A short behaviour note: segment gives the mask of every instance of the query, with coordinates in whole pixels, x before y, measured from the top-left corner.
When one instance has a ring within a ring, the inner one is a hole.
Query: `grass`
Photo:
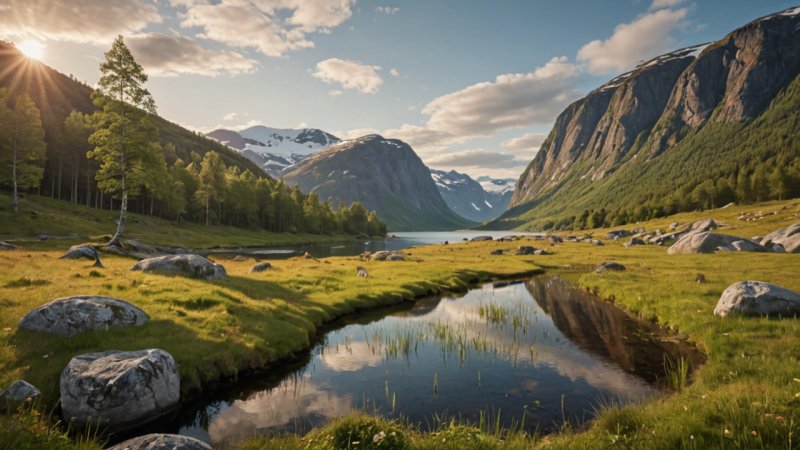
[[[274,261],[275,270],[249,275],[250,262],[224,261],[229,279],[211,282],[130,272],[131,259],[105,257],[101,277],[91,276],[90,262],[58,260],[59,250],[19,250],[0,252],[0,386],[24,377],[42,390],[47,403],[57,399],[58,374],[72,356],[92,350],[161,347],[173,354],[179,365],[184,396],[200,392],[207,383],[276,361],[306,348],[320,325],[360,309],[390,304],[445,290],[463,290],[479,280],[528,272],[540,267],[574,281],[638,315],[681,331],[708,354],[707,363],[688,380],[678,361],[673,372],[676,393],[635,405],[605,407],[590,428],[580,433],[565,427],[564,432],[537,438],[518,431],[482,429],[450,422],[425,432],[388,421],[361,416],[338,420],[308,435],[258,438],[242,444],[242,448],[327,448],[319,438],[365,429],[357,423],[368,420],[367,430],[401,430],[410,448],[640,448],[797,448],[800,429],[800,405],[795,396],[800,387],[794,378],[800,378],[800,320],[790,319],[716,317],[711,313],[722,291],[732,283],[746,279],[763,280],[800,292],[800,255],[745,253],[702,255],[667,255],[664,247],[650,246],[622,247],[624,240],[607,242],[605,246],[571,243],[549,247],[554,256],[488,256],[491,249],[513,250],[520,242],[481,242],[407,249],[408,262],[363,262],[355,258]],[[81,335],[65,340],[16,330],[19,318],[34,307],[65,295],[100,294],[123,298],[144,309],[152,319],[144,327]],[[721,232],[745,236],[761,235],[800,220],[800,205],[796,200],[677,216],[639,225],[647,229],[664,228],[672,221],[688,221],[711,217],[725,224]],[[595,273],[591,269],[609,259],[625,264],[627,271]],[[777,213],[756,221],[738,221],[740,213],[759,210]],[[355,271],[360,264],[370,270],[370,279],[356,278]],[[13,282],[23,279],[47,281],[16,286]],[[699,285],[695,280],[697,273],[704,273],[708,282]],[[592,230],[599,237],[606,230]]]
[[[66,248],[73,244],[91,241],[107,241],[115,230],[120,211],[99,210],[35,195],[26,195],[20,203],[20,214],[14,215],[11,210],[11,197],[3,191],[0,195],[0,241],[7,241],[20,246],[38,249]],[[219,225],[207,226],[195,223],[170,221],[146,215],[129,213],[125,238],[138,240],[153,245],[198,248],[251,246],[270,246],[345,241],[353,237],[344,235],[324,236],[300,233],[275,233],[255,229],[251,230]],[[38,236],[44,234],[49,235],[48,239],[42,240]]]

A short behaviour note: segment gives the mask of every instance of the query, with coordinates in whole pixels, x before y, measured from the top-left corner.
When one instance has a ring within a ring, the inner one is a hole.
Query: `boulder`
[[[99,258],[99,252],[93,247],[85,245],[76,245],[69,248],[65,254],[60,257],[60,259],[87,259],[95,262],[93,266],[96,267],[103,267],[102,263]]]
[[[90,425],[95,427],[122,429],[151,421],[175,409],[178,405],[180,394],[180,379],[175,361],[169,353],[160,349],[148,349],[137,351],[122,351],[112,350],[80,355],[72,358],[62,373],[60,380],[60,393],[62,413],[67,423],[80,428]]]
[[[800,294],[785,288],[763,282],[747,280],[733,284],[723,292],[714,310],[714,314],[722,317],[730,315],[757,316],[771,315],[788,317],[800,315]]]
[[[607,233],[606,238],[606,239],[610,240],[614,240],[622,238],[629,236],[633,234],[631,231],[622,229],[617,229],[619,230],[613,230]]]
[[[486,241],[490,241],[494,239],[490,236],[476,236],[471,239],[471,241],[475,242]]]
[[[385,261],[387,258],[391,253],[390,251],[384,251],[386,250],[382,251],[378,251],[370,255],[370,259],[372,260],[379,261]]]
[[[183,276],[191,278],[218,279],[226,276],[225,268],[221,265],[212,262],[206,258],[198,255],[188,254],[181,254],[179,255],[170,255],[145,259],[140,261],[131,268],[132,271],[142,271],[146,273],[153,273],[165,275],[170,275]]]
[[[722,234],[713,234],[709,232],[702,232],[700,233],[692,233],[685,235],[676,241],[673,245],[668,248],[667,253],[672,254],[707,253],[712,253],[720,251],[750,251],[763,252],[768,250],[760,245],[746,239],[740,237]]]
[[[559,236],[555,235],[551,235],[547,237],[549,238],[548,239],[551,244],[556,244],[563,243],[563,239]]]
[[[690,232],[696,233],[707,232],[719,228],[719,225],[712,219],[707,219],[699,221],[692,224],[690,228]]]
[[[607,261],[598,266],[595,271],[597,273],[608,271],[625,271],[626,267],[622,264],[617,262],[611,261]]]
[[[503,254],[503,250],[501,249],[496,249],[490,252],[491,255],[501,255]]]
[[[28,312],[20,321],[18,328],[22,329],[69,337],[88,331],[107,330],[112,327],[135,326],[141,326],[148,320],[148,316],[139,308],[124,301],[115,298],[102,296],[72,296],[58,299],[45,304]]]
[[[252,268],[251,267],[250,273],[259,273],[268,270],[272,268],[271,264],[267,262],[263,262],[255,264]]]
[[[531,246],[520,246],[515,250],[515,255],[533,255],[536,250],[537,249]]]
[[[544,249],[537,249],[532,253],[535,255],[539,256],[548,255],[552,255],[552,253]]]
[[[135,257],[133,258],[141,259],[150,258],[162,255],[163,253],[158,250],[154,247],[140,242],[136,240],[122,240],[119,245],[107,245],[101,249],[106,252],[124,256]]]
[[[599,246],[603,246],[604,244],[601,240],[595,239],[593,239],[590,241],[592,245]]]
[[[108,448],[107,450],[212,450],[211,446],[204,442],[188,436],[169,434],[160,434],[156,433],[137,437],[123,442]]]
[[[391,253],[386,259],[386,261],[405,261],[406,259],[403,255],[396,253]]]
[[[0,410],[13,410],[15,406],[22,402],[38,397],[42,394],[36,387],[24,380],[17,380],[0,393]]]
[[[645,245],[646,243],[643,239],[638,237],[634,237],[628,242],[622,245],[625,247],[630,247],[634,246]]]
[[[0,250],[13,250],[17,248],[15,245],[5,242],[0,242]]]
[[[673,222],[669,224],[668,229],[671,231],[673,231],[677,229],[681,224],[680,222]]]
[[[800,253],[800,223],[796,223],[784,228],[780,229],[765,236],[760,242],[761,244],[766,246],[768,242],[773,245],[777,244],[782,246],[785,252],[790,253]]]

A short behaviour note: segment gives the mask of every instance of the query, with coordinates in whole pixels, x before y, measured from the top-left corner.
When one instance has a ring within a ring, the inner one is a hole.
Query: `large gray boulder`
[[[768,250],[760,245],[747,239],[735,236],[705,232],[691,233],[683,236],[667,249],[667,254],[714,253],[720,251],[745,251],[764,252]]]
[[[88,331],[107,330],[112,327],[133,326],[141,326],[148,320],[148,316],[139,308],[122,300],[110,297],[100,296],[74,296],[57,299],[29,311],[20,321],[18,328],[22,329],[69,337]]]
[[[768,248],[775,244],[781,245],[786,253],[800,253],[800,223],[796,223],[784,228],[769,234],[762,239],[760,243]]]
[[[707,232],[716,229],[720,227],[717,222],[712,219],[706,219],[704,220],[698,221],[692,224],[690,228],[690,232],[695,233]]]
[[[267,262],[261,262],[256,264],[251,268],[250,273],[258,273],[263,272],[267,270],[272,269],[272,267],[271,263]]]
[[[471,241],[475,242],[486,241],[490,241],[494,239],[490,236],[476,236],[471,239]]]
[[[607,271],[625,271],[626,267],[622,264],[614,261],[607,261],[598,266],[595,271],[597,273],[601,273]]]
[[[13,410],[17,405],[30,399],[35,399],[41,395],[39,389],[26,381],[22,380],[17,380],[0,393],[0,411],[8,409],[9,410]]]
[[[714,314],[722,317],[730,315],[757,316],[773,315],[786,317],[800,315],[800,294],[785,288],[763,282],[750,280],[731,284],[722,294],[714,310]]]
[[[93,267],[103,267],[103,266],[100,260],[98,251],[93,247],[85,245],[76,245],[69,248],[66,253],[58,259],[87,259],[95,262]]]
[[[181,276],[192,278],[215,279],[223,278],[227,275],[225,269],[222,265],[216,264],[204,257],[192,254],[181,254],[177,255],[169,255],[145,259],[135,264],[131,269],[133,271],[142,271],[146,273]]]
[[[107,450],[212,450],[212,447],[206,443],[192,437],[172,434],[160,434],[156,433],[137,437],[123,442],[108,448]]]
[[[62,413],[67,423],[80,428],[89,425],[113,429],[122,429],[148,422],[177,408],[180,395],[180,380],[175,361],[169,353],[160,349],[148,349],[137,351],[122,351],[114,350],[80,355],[71,359],[61,375],[60,386]]]

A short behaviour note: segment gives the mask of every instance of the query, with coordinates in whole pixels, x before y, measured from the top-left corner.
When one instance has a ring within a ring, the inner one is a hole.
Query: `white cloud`
[[[687,0],[654,0],[648,9],[652,10],[656,10],[660,9],[671,8],[681,4]]]
[[[505,148],[512,150],[538,150],[538,149],[547,137],[547,133],[527,133],[520,136],[504,141],[501,145]]]
[[[337,84],[346,89],[354,89],[360,92],[373,94],[377,92],[383,81],[378,72],[382,69],[378,66],[368,65],[358,61],[346,60],[335,58],[332,58],[321,61],[316,65],[316,69],[311,75],[328,84]]]
[[[618,25],[614,30],[612,36],[605,40],[594,40],[585,45],[578,51],[577,60],[587,64],[590,73],[597,74],[617,71],[621,72],[630,69],[639,62],[668,51],[675,46],[675,39],[670,36],[670,32],[677,27],[685,25],[683,20],[688,11],[685,7],[678,10],[664,9],[641,15],[635,21]]]
[[[149,1],[133,0],[104,0],[100,6],[96,0],[53,1],[49,0],[3,0],[3,4],[0,8],[0,34],[7,36],[34,37],[45,40],[67,41],[110,45],[117,35],[128,35],[143,29],[152,23],[160,23],[162,19],[156,6]]]
[[[393,15],[399,12],[401,8],[397,7],[379,6],[375,8],[376,12],[385,14],[389,15]]]
[[[530,152],[510,154],[510,153],[480,149],[471,149],[459,151],[443,153],[431,157],[423,158],[427,166],[444,170],[451,170],[456,167],[460,171],[476,176],[488,174],[497,178],[515,178],[520,175],[535,156],[535,152]]]
[[[336,89],[331,89],[333,90],[329,90],[328,94],[333,97],[340,96],[344,93],[340,90]]]
[[[234,112],[232,112],[227,114],[223,117],[224,122],[225,121],[231,121],[238,120],[239,118],[239,114]]]
[[[361,137],[366,135],[373,134],[380,134],[379,130],[372,128],[358,128],[360,129],[342,130],[333,131],[332,134],[338,137],[343,140],[353,139]]]
[[[399,71],[395,68],[391,68],[389,72],[391,76],[396,77],[394,78],[400,77],[400,75]]]
[[[207,49],[187,37],[160,33],[149,33],[130,37],[125,40],[136,59],[150,75],[159,76],[174,76],[180,74],[193,74],[209,76],[217,76],[223,74],[233,75],[253,72],[258,66],[257,62],[233,51],[218,51]]]
[[[351,6],[356,0],[222,0],[216,4],[202,3],[194,4],[190,1],[177,0],[181,3],[187,4],[185,13],[181,14],[181,27],[198,27],[203,30],[200,37],[224,43],[233,47],[253,48],[267,56],[280,57],[291,51],[311,47],[315,44],[306,36],[311,33],[327,33],[347,20],[352,15]]]

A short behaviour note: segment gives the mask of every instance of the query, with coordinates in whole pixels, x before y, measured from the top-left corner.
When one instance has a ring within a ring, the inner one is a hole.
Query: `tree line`
[[[91,98],[97,110],[90,115],[73,110],[57,128],[57,138],[46,141],[40,112],[33,100],[24,93],[11,98],[6,89],[0,89],[0,185],[11,190],[14,212],[18,210],[18,192],[33,191],[86,206],[121,211],[117,231],[111,241],[116,243],[123,236],[128,210],[173,220],[261,229],[276,232],[338,233],[384,235],[387,229],[374,211],[369,211],[359,203],[334,205],[330,199],[323,201],[314,193],[304,194],[299,189],[234,164],[227,164],[217,151],[208,151],[203,155],[191,151],[186,161],[176,156],[182,152],[173,144],[159,142],[155,118],[155,102],[143,86],[148,77],[126,47],[122,38],[118,36],[100,67],[101,78]]]

